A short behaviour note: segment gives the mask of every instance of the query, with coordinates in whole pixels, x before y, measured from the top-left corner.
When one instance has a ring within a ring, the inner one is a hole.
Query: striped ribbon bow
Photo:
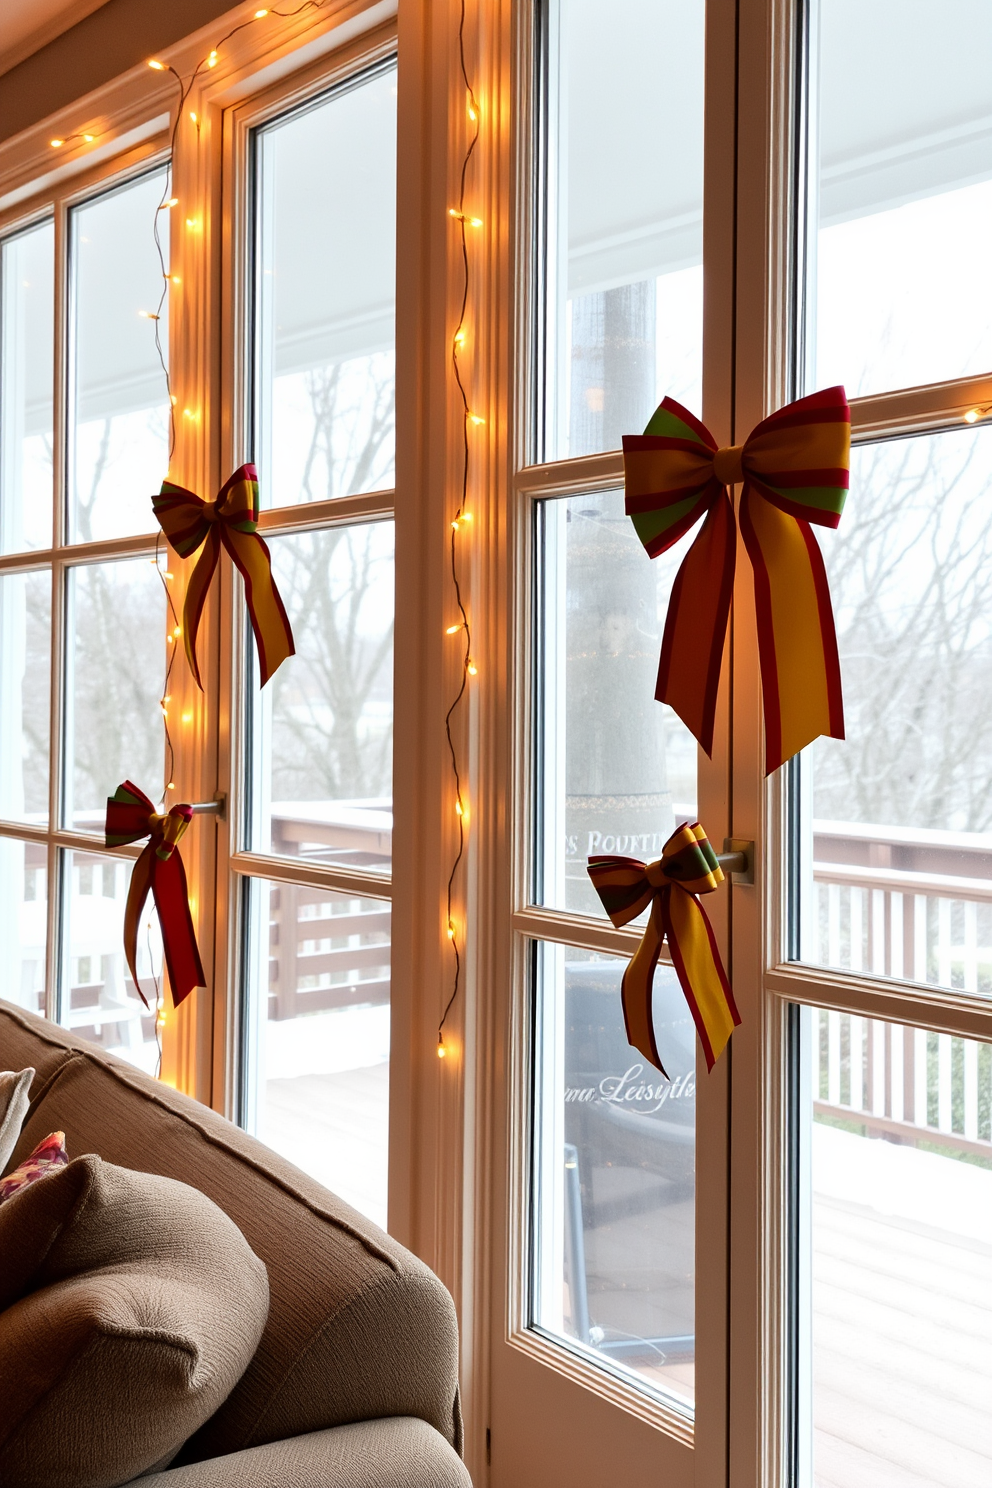
[[[740,1019],[710,923],[696,895],[714,891],[725,878],[704,830],[698,822],[680,826],[665,845],[660,861],[648,864],[627,857],[595,856],[588,858],[587,871],[613,925],[619,929],[650,906],[651,913],[641,941],[622,979],[621,997],[628,1042],[667,1077],[656,1044],[652,1014],[653,977],[663,942],[667,937],[674,967],[694,1020],[710,1070]]]
[[[148,836],[150,840],[134,865],[124,916],[124,950],[133,981],[144,1003],[149,1006],[140,986],[136,966],[138,929],[147,894],[152,891],[161,926],[165,957],[174,1006],[180,1004],[193,988],[206,986],[189,907],[186,874],[176,846],[194,816],[190,805],[176,805],[165,815],[156,812],[152,803],[131,781],[125,781],[107,801],[105,835],[107,848],[117,847]]]
[[[196,641],[203,608],[222,545],[226,549],[244,579],[246,600],[259,658],[260,679],[263,686],[295,648],[289,619],[272,576],[269,549],[257,532],[259,506],[256,467],[246,463],[229,478],[214,502],[206,502],[186,489],[165,480],[160,494],[151,498],[155,514],[170,544],[184,560],[203,546],[203,552],[188,581],[183,612],[183,631],[186,655],[197,685],[203,690],[196,655]]]
[[[662,644],[656,698],[671,705],[707,752],[711,755],[717,691],[734,581],[737,527],[727,486],[744,482],[738,516],[753,570],[766,737],[766,774],[820,735],[844,738],[843,703],[836,635],[824,562],[810,523],[836,528],[839,523],[849,483],[850,413],[843,387],[834,387],[793,402],[759,423],[743,445],[720,449],[706,427],[676,401],[665,397],[642,435],[623,437],[626,511],[651,558],[665,551],[705,517],[673,584]]]

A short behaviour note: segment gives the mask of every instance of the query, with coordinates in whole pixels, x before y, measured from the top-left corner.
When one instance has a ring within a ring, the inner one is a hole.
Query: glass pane
[[[992,8],[978,0],[916,0],[909,11],[904,0],[819,0],[819,228],[815,250],[816,349],[810,365],[818,387],[843,382],[850,397],[992,370],[992,284],[987,269],[987,246],[992,230],[992,74],[986,62],[992,51]]]
[[[549,403],[544,458],[560,458],[619,448],[623,434],[641,432],[661,397],[669,394],[701,412],[704,0],[545,0],[548,38],[549,179],[547,345]]]
[[[54,230],[51,221],[0,244],[0,552],[52,546],[54,325]]]
[[[655,561],[647,557],[624,510],[620,491],[543,502],[538,516],[542,565],[540,682],[543,732],[537,793],[544,819],[539,826],[538,903],[601,917],[605,913],[586,873],[587,856],[594,853],[614,853],[649,860],[656,859],[678,822],[696,817],[696,742],[674,712],[653,698],[663,629],[672,582],[689,538]]]
[[[396,73],[391,66],[266,129],[257,136],[257,411],[256,452],[262,505],[280,506],[392,487],[394,480]]]
[[[812,1380],[812,1430],[805,1454],[815,1488],[982,1488],[992,1480],[992,1046],[841,1013],[804,1009],[808,1067],[801,1127],[811,1233],[804,1247],[805,1378]]]
[[[43,571],[25,574],[7,574],[0,577],[0,815],[9,820],[25,820],[41,826],[48,823],[51,620],[51,573]]]
[[[587,1350],[597,1360],[691,1407],[694,1397],[695,1157],[695,1029],[673,970],[660,964],[655,977],[654,1018],[669,1082],[626,1043],[620,1000],[620,984],[626,960],[544,942],[537,947],[536,1092],[533,1204],[533,1325]]]
[[[160,321],[148,317],[158,311],[163,280],[153,235],[156,216],[168,268],[169,211],[158,211],[167,179],[161,170],[73,210],[70,217],[73,302],[74,381],[70,410],[70,538],[78,542],[155,530],[150,497],[159,490],[168,468],[169,406],[165,379],[155,345],[156,329],[167,354],[166,304],[162,305]]]
[[[132,868],[131,859],[74,851],[63,854],[63,913],[64,917],[63,1022],[75,1033],[153,1075],[158,1074],[160,1050],[156,1034],[155,1004],[161,988],[162,958],[160,930],[151,895],[146,902],[138,935],[138,973],[149,1008],[139,999],[126,964],[123,945],[124,912]]]
[[[839,530],[822,538],[836,616],[845,696],[847,742],[820,739],[804,756],[804,844],[802,858],[802,955],[821,964],[992,994],[992,700],[987,681],[992,642],[992,532],[987,521],[992,484],[992,431],[962,431],[865,447],[853,451],[850,502]]]
[[[39,1015],[45,1012],[47,919],[47,850],[44,844],[23,842],[2,838],[0,842],[0,944],[4,947],[0,960],[0,997]]]
[[[337,527],[271,539],[273,571],[292,624],[297,651],[254,698],[255,746],[255,792],[252,843],[255,850],[388,873],[391,859],[392,801],[393,523],[382,522],[350,527]]]
[[[131,779],[154,800],[163,786],[164,738],[160,704],[164,684],[166,603],[155,565],[145,558],[71,568],[67,588],[67,635],[70,639],[64,824],[103,835],[107,799],[124,779]]]
[[[247,1124],[264,1142],[385,1228],[387,1203],[390,1018],[390,903],[334,893],[328,890],[253,879],[250,886],[252,938],[248,1006],[254,1010],[250,1033]]]

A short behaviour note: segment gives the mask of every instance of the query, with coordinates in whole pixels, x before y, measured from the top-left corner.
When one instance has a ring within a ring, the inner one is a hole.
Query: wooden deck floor
[[[962,1163],[940,1163],[947,1188],[927,1206],[925,1194],[912,1218],[869,1207],[871,1168],[858,1175],[842,1163],[836,1191],[815,1195],[813,1208],[814,1488],[992,1488],[992,1231],[972,1202],[977,1174]],[[264,1140],[370,1216],[384,1224],[388,1109],[388,1063],[365,1068],[268,1080]],[[604,1223],[585,1232],[591,1311],[624,1333],[647,1335],[691,1330],[693,1202],[670,1200],[621,1225]],[[634,1364],[651,1381],[691,1397],[693,1370],[690,1360],[661,1366],[646,1357]],[[954,1233],[953,1192],[960,1185],[966,1204],[971,1234]],[[860,1204],[837,1195],[857,1191]]]
[[[817,1239],[813,1278],[814,1384],[814,1477],[817,1488],[989,1488],[992,1483],[992,1243],[956,1236],[934,1226],[883,1216],[837,1199],[818,1199],[814,1206],[814,1229]]]

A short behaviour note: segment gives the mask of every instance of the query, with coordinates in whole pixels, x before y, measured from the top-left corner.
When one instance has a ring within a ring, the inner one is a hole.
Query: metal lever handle
[[[726,875],[730,876],[732,883],[739,884],[754,884],[754,842],[747,839],[727,838],[724,843],[724,851],[717,855],[717,860]]]
[[[190,808],[193,813],[198,814],[217,813],[222,819],[226,813],[226,797],[225,793],[220,793],[216,799],[208,801],[190,803]]]

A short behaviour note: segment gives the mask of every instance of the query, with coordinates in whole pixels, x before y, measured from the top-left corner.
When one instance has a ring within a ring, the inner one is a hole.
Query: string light
[[[216,67],[218,60],[218,54],[216,49],[212,50],[207,59],[207,66],[212,69],[212,68]]]
[[[166,71],[165,64],[157,60],[149,60],[148,65],[149,68],[155,71]]]
[[[51,148],[58,148],[62,147],[65,142],[62,138],[53,138],[50,142]]]
[[[156,313],[143,310],[139,310],[138,315],[142,318],[157,321],[161,317]]]
[[[198,116],[196,112],[190,109],[189,116],[190,120],[199,128],[199,121]]]
[[[448,217],[459,225],[463,270],[463,288],[458,322],[452,334],[451,367],[463,408],[462,480],[459,504],[451,522],[450,552],[450,572],[460,623],[447,627],[446,636],[464,632],[464,646],[460,684],[445,716],[445,731],[453,777],[458,840],[447,883],[447,935],[452,947],[454,966],[452,987],[438,1024],[437,1055],[443,1060],[447,1053],[444,1038],[445,1024],[461,986],[461,955],[452,906],[455,882],[465,855],[466,812],[463,803],[461,768],[452,728],[452,720],[464,700],[470,677],[478,675],[472,656],[471,626],[462,591],[456,541],[464,524],[472,519],[465,509],[468,493],[470,461],[469,424],[482,425],[486,420],[471,410],[461,373],[459,355],[467,340],[465,325],[471,286],[467,228],[482,228],[482,219],[465,213],[466,178],[479,138],[479,106],[467,72],[465,49],[466,4],[461,0],[458,34],[459,63],[466,94],[467,115],[472,127],[462,162],[458,206],[448,208]]]
[[[964,416],[965,423],[973,424],[987,416],[992,409],[992,405],[988,405],[983,407],[976,407],[969,410]]]

